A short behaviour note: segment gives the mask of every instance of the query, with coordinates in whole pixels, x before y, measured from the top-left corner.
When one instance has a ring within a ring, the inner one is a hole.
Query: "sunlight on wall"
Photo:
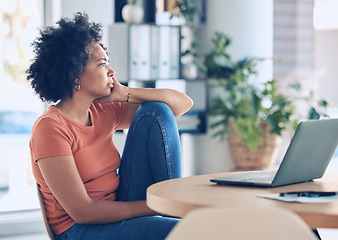
[[[337,15],[338,7],[338,1],[336,0],[315,0],[315,4],[313,14],[313,23],[315,30],[332,29],[338,29],[338,13]]]

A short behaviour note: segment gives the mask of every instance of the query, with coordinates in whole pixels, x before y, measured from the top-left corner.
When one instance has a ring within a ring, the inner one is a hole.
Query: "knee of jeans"
[[[141,108],[140,109],[143,113],[147,114],[148,113],[152,113],[158,116],[162,116],[164,115],[171,118],[175,119],[174,115],[170,108],[166,103],[162,102],[158,102],[150,101],[152,102],[147,102],[143,103]]]

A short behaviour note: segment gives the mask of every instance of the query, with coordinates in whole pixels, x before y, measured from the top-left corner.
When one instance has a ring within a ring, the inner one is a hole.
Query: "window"
[[[2,0],[0,7],[0,116],[0,211],[5,211],[18,210],[30,208],[29,201],[20,201],[10,197],[25,192],[35,184],[30,168],[29,141],[31,128],[35,120],[41,113],[44,109],[44,105],[38,97],[34,95],[29,83],[26,79],[25,71],[29,65],[29,61],[33,56],[31,45],[32,41],[38,36],[38,27],[42,26],[44,21],[43,8],[43,0]]]

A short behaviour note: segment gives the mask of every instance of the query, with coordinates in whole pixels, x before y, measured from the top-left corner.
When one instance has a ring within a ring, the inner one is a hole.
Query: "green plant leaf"
[[[229,37],[222,33],[216,32],[212,41],[214,45],[212,50],[203,56],[203,63],[201,68],[208,78],[216,79],[216,86],[222,90],[220,94],[212,98],[209,110],[209,116],[218,116],[219,121],[214,123],[209,126],[217,132],[212,136],[224,138],[229,132],[229,123],[230,119],[235,123],[236,131],[242,140],[244,144],[251,148],[257,148],[263,139],[262,123],[267,123],[271,128],[271,133],[281,135],[282,131],[287,128],[295,129],[299,121],[295,113],[295,100],[283,94],[279,93],[276,88],[276,79],[263,83],[256,82],[252,80],[257,76],[259,64],[266,60],[262,58],[244,58],[237,61],[233,61],[227,51],[231,41]],[[309,94],[297,98],[304,101],[310,106],[308,119],[317,119],[321,116],[326,116],[325,111],[330,104],[322,98],[317,101],[313,100],[315,96],[313,92]],[[298,93],[302,93],[302,86],[298,81],[288,86]]]

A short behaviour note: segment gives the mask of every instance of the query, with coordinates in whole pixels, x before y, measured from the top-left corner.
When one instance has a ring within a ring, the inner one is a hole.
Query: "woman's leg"
[[[105,240],[161,240],[165,239],[168,234],[175,225],[179,220],[178,219],[155,216],[150,217],[142,217],[131,219],[116,223],[108,224],[75,224],[69,229],[63,233],[57,236],[57,240],[98,240],[96,239]]]
[[[154,183],[169,179],[181,177],[181,153],[179,136],[177,128],[176,120],[170,108],[165,103],[159,102],[147,102],[142,104],[136,113],[129,129],[122,157],[121,165],[119,170],[120,180],[120,185],[117,194],[117,199],[121,201],[125,201],[146,200],[146,188]]]

